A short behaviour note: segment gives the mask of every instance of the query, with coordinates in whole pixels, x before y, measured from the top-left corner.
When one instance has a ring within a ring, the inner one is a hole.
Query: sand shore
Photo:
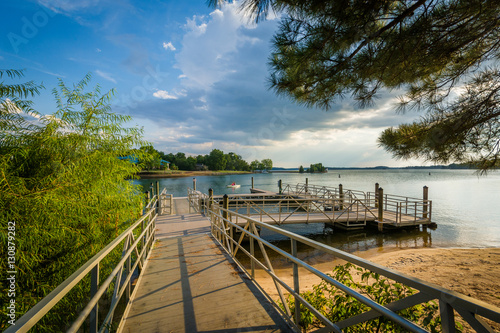
[[[500,248],[462,249],[428,248],[410,249],[389,249],[385,248],[382,253],[377,249],[355,253],[356,255],[369,260],[373,262],[460,293],[496,306],[500,308]],[[321,281],[318,277],[304,270],[299,270],[301,291],[311,290],[313,286]],[[274,299],[278,298],[272,279],[268,278],[266,273],[259,271],[256,275],[257,281]],[[309,263],[320,271],[327,273],[337,264],[343,264],[343,261],[334,259],[327,262]],[[279,268],[275,270],[277,275],[293,286],[291,268]],[[495,329],[500,329],[499,325],[495,325]]]

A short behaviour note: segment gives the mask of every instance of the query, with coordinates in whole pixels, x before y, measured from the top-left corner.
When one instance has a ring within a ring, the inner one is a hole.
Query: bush
[[[378,274],[357,266],[348,263],[344,265],[339,265],[334,268],[333,273],[328,275],[345,285],[363,294],[379,304],[385,305],[414,294],[415,290],[402,284],[383,278]],[[313,286],[313,290],[299,294],[333,323],[367,312],[370,308],[327,282],[323,281],[320,284]],[[425,303],[408,308],[398,312],[403,317],[423,327],[431,332],[441,332],[441,319],[439,315],[439,308],[435,301]],[[343,332],[407,332],[404,328],[381,316],[381,317],[343,329]],[[323,327],[322,323],[305,307],[301,305],[301,313],[300,326],[306,331],[314,327]],[[287,302],[293,314],[295,310],[295,300],[293,295],[288,295]],[[457,331],[462,332],[462,326],[457,322]],[[353,272],[360,278],[353,279]]]
[[[52,115],[26,120],[27,114],[5,98],[0,105],[0,205],[0,217],[2,224],[0,235],[3,244],[8,244],[7,221],[15,222],[16,268],[16,311],[17,319],[56,287],[124,230],[140,214],[142,199],[137,188],[124,179],[132,177],[139,170],[134,164],[117,157],[131,154],[133,146],[141,144],[141,131],[135,128],[124,128],[122,124],[131,119],[110,112],[109,100],[112,93],[101,95],[98,87],[89,93],[83,91],[90,79],[90,74],[72,89],[60,82],[59,91],[54,91],[59,109]],[[50,312],[37,327],[37,331],[58,332],[65,329],[89,298],[89,279],[80,284]],[[8,270],[6,260],[1,260],[0,265],[1,275],[0,288],[1,292],[0,329],[4,330],[8,325],[7,321],[8,287],[5,275]],[[106,275],[120,251],[101,265],[101,277]],[[5,245],[0,248],[1,258],[7,258]]]

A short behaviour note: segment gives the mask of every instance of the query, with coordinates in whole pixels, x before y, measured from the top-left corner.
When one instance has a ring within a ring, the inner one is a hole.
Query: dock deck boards
[[[239,271],[232,260],[208,233],[209,222],[202,214],[180,214],[171,216],[160,216],[157,225],[158,241],[149,259],[143,274],[137,283],[129,311],[125,315],[119,332],[291,332],[289,327],[267,299],[245,274]],[[178,212],[185,212],[183,202],[177,204]]]

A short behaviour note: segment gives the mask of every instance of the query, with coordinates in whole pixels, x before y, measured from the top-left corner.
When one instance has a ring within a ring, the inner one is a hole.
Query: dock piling
[[[252,175],[251,180],[251,187],[253,190],[254,186],[254,178]]]
[[[196,191],[196,178],[193,177],[193,190]]]
[[[374,201],[375,199],[375,206],[377,209],[378,205],[378,195],[379,183],[375,183],[375,190],[374,194],[375,196]]]
[[[423,188],[423,202],[424,200],[423,209],[423,218],[427,218],[428,216],[428,188],[429,187],[425,186]]]
[[[378,230],[381,231],[383,230],[383,188],[380,188],[379,186],[378,191],[378,222],[379,222],[378,226]]]
[[[343,210],[344,198],[343,185],[341,184],[339,184],[339,204],[340,210]]]
[[[282,180],[280,179],[278,180],[279,194],[282,194]]]
[[[209,201],[208,204],[209,210],[211,209],[213,201],[213,190],[214,189],[210,188],[208,190]]]
[[[228,205],[228,195],[226,194],[224,194],[223,199],[223,207],[225,210],[223,212],[223,218],[226,219],[228,218],[228,211],[227,213]]]

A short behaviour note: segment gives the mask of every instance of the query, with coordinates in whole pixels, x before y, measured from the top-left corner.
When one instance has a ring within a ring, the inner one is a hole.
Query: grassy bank
[[[213,171],[193,171],[171,170],[146,170],[138,173],[137,176],[142,179],[155,178],[164,178],[187,177],[208,176],[221,175],[246,174],[253,173],[246,171],[231,171],[227,170]]]

